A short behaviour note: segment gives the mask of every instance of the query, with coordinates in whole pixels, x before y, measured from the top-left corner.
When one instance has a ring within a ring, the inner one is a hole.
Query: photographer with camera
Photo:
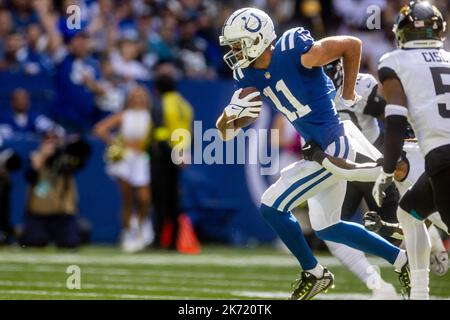
[[[29,167],[26,172],[26,178],[29,184],[26,208],[26,213],[23,232],[20,241],[21,245],[27,246],[40,247],[48,245],[50,242],[54,242],[56,246],[66,248],[74,248],[78,246],[80,241],[76,217],[78,210],[76,185],[74,173],[83,167],[90,153],[90,148],[84,141],[77,139],[65,142],[62,138],[51,132],[47,132],[43,137],[39,148],[31,154]]]

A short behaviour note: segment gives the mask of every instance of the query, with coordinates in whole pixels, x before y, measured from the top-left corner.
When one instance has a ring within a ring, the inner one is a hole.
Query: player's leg
[[[298,221],[291,212],[283,212],[262,203],[260,209],[262,214],[265,219],[277,233],[280,238],[286,246],[297,259],[303,270],[299,279],[296,280],[295,286],[291,296],[292,300],[309,300],[319,293],[324,291],[333,286],[334,280],[334,276],[328,270],[318,263],[311,250],[305,238],[300,225]]]
[[[344,220],[350,220],[354,217],[360,206],[363,198],[363,195],[360,190],[356,182],[350,182],[347,184],[347,188],[342,209],[341,218]]]
[[[376,267],[372,266],[363,252],[352,248],[343,244],[330,241],[324,241],[332,254],[346,267],[372,291],[372,299],[379,300],[391,300],[398,299],[398,297],[394,287],[389,283],[385,282],[382,278]]]
[[[276,230],[280,237],[286,245],[297,258],[306,272],[302,274],[312,275],[316,278],[326,274],[321,266],[317,263],[305,241],[299,225],[295,218],[290,213],[291,210],[299,205],[322,190],[336,183],[339,180],[315,162],[305,161],[300,161],[284,169],[279,180],[267,190],[263,196],[262,201],[261,212],[272,227]],[[326,152],[337,157],[354,159],[355,154],[346,137],[342,137],[327,148]],[[339,205],[339,210],[342,203],[342,201]]]
[[[397,213],[398,219],[403,230],[406,249],[408,253],[408,258],[411,270],[411,299],[428,299],[429,295],[429,261],[431,245],[427,230],[423,220],[436,210],[433,200],[433,192],[428,176],[425,172],[410,189],[405,194],[401,199]]]
[[[446,224],[448,234],[448,227],[450,224],[450,199],[449,195],[450,185],[450,166],[430,178],[432,188],[434,197],[434,202],[441,217],[442,221]],[[434,230],[429,230],[432,245],[431,266],[433,271],[439,275],[442,275],[446,273],[448,269],[448,254],[435,227]]]
[[[346,181],[337,181],[332,185],[307,201],[310,209],[310,218],[312,226],[316,233],[321,239],[345,244],[353,248],[384,258],[392,264],[399,270],[402,268],[407,261],[405,252],[394,246],[378,235],[372,232],[365,230],[363,226],[358,224],[340,220],[340,213],[346,189]]]
[[[329,241],[325,241],[328,248],[333,255],[349,270],[369,288],[373,293],[372,299],[397,299],[397,295],[393,286],[385,282],[375,268],[371,265],[363,252],[352,248],[343,244]],[[347,185],[347,189],[342,209],[342,220],[351,220],[357,211],[363,198],[364,192],[363,186],[368,184],[371,188],[372,183],[350,182]]]
[[[280,178],[265,191],[261,199],[261,213],[267,221],[277,233],[288,248],[297,258],[303,269],[310,272],[319,278],[323,272],[322,267],[318,264],[305,240],[299,224],[295,217],[291,213],[292,210],[312,196],[333,183],[331,180],[332,174],[315,162],[303,160],[294,163],[283,169],[280,174]],[[327,148],[326,152],[334,156],[342,158],[347,158],[351,152],[347,138],[341,137]]]
[[[449,194],[450,186],[450,167],[449,167],[430,177],[431,186],[433,191],[434,200],[437,210],[440,214],[443,222],[448,226],[450,226],[450,198]]]
[[[300,198],[313,195],[320,190],[323,183],[327,184],[331,176],[326,170],[316,163],[308,161],[302,160],[293,164],[282,170],[280,178],[263,194],[261,201],[261,206],[260,210],[262,215],[269,224],[277,233],[280,238],[286,246],[298,260],[303,270],[301,276],[298,280],[291,298],[296,299],[309,299],[333,285],[334,280],[332,274],[318,263],[311,250],[304,236],[299,223],[291,211],[295,207],[291,204]]]
[[[299,223],[290,210],[285,209],[286,200],[297,190],[304,190],[316,184],[324,175],[325,171],[320,166],[313,162],[302,160],[293,164],[282,170],[280,178],[271,186],[265,191],[261,199],[261,204],[260,211],[262,215],[269,224],[277,233],[280,238],[287,247],[298,260],[303,270],[308,271],[319,277],[323,274],[323,269],[318,263],[311,251],[305,239]]]
[[[443,223],[440,217],[439,213],[435,212],[426,220],[425,225],[427,226],[431,244],[430,269],[433,273],[439,276],[442,276],[446,274],[448,270],[448,254],[446,250],[442,239],[436,226],[437,225],[444,230],[448,229]],[[377,212],[369,211],[364,216],[364,222],[366,229],[376,232],[386,238],[389,237],[403,242],[404,238],[403,231],[399,223],[387,223],[381,219]]]

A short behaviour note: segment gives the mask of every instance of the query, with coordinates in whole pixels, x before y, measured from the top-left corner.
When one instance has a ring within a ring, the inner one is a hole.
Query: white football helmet
[[[254,8],[243,8],[234,12],[225,22],[222,29],[222,34],[219,38],[221,47],[227,45],[232,48],[223,58],[229,67],[233,70],[240,68],[246,68],[263,53],[266,48],[276,39],[274,25],[270,17],[264,11]]]

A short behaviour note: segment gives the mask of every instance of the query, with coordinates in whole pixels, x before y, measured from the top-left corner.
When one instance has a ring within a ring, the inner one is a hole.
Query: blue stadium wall
[[[275,239],[275,234],[259,215],[256,193],[247,183],[248,169],[245,165],[193,164],[184,169],[182,179],[183,210],[188,213],[202,237],[207,240],[238,245],[253,245],[270,242]],[[120,231],[120,197],[117,186],[111,178],[105,174],[105,165],[103,160],[104,144],[94,137],[87,137],[94,151],[86,167],[77,174],[80,215],[92,224],[92,243],[113,243],[117,241]],[[228,101],[233,90],[232,81],[182,81],[179,86],[181,93],[190,101],[195,111],[195,120],[201,120],[203,129],[212,128],[223,107]],[[0,112],[9,107],[9,93],[16,87],[23,87],[31,91],[33,111],[45,111],[55,95],[52,84],[52,78],[44,75],[31,77],[18,74],[0,73]],[[12,211],[12,221],[14,225],[20,225],[23,219],[26,191],[23,170],[13,174]],[[11,146],[24,157],[38,145],[36,139],[20,139],[14,138],[5,142],[5,146]]]

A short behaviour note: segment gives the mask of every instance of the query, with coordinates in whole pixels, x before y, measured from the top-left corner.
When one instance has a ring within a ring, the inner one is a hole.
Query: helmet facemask
[[[259,43],[259,36],[255,40],[248,37],[238,39],[230,40],[226,40],[222,35],[220,38],[220,45],[223,46],[228,45],[231,49],[229,52],[225,54],[223,58],[229,67],[233,70],[240,68],[246,68],[259,57],[258,55],[254,56],[249,52],[251,47]]]

